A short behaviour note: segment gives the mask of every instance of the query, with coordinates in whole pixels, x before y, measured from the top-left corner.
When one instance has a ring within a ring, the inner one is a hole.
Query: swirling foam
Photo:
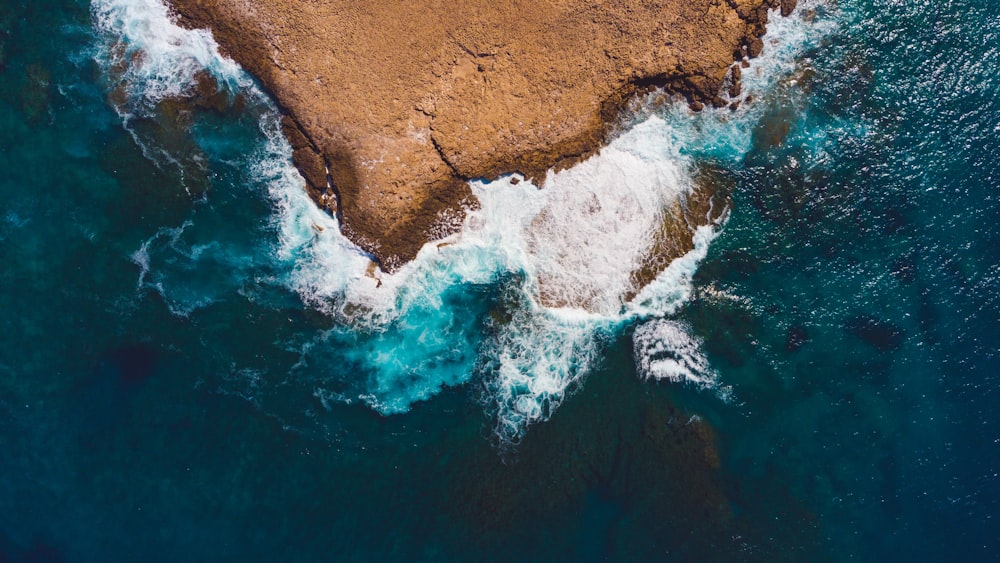
[[[705,387],[714,387],[717,382],[717,375],[711,369],[700,348],[700,343],[683,324],[666,319],[654,319],[639,326],[633,336],[635,358],[640,376],[646,379],[665,380],[677,383],[692,383]]]
[[[357,393],[340,393],[317,382],[314,394],[324,402],[359,398],[384,413],[402,412],[446,386],[465,384],[477,373],[483,374],[488,406],[495,414],[497,436],[515,442],[531,423],[546,419],[599,361],[602,338],[637,320],[642,323],[635,332],[636,362],[643,377],[712,386],[717,383],[698,345],[682,325],[666,320],[690,297],[692,276],[718,230],[718,225],[697,228],[692,252],[676,260],[631,300],[630,274],[636,269],[667,206],[691,191],[694,154],[736,163],[748,149],[757,110],[753,104],[736,112],[707,111],[694,117],[681,103],[654,111],[638,108],[635,122],[598,155],[570,169],[550,174],[543,189],[514,176],[470,185],[482,206],[469,212],[459,233],[423,248],[416,259],[391,276],[371,269],[369,257],[341,235],[338,222],[312,204],[291,161],[291,148],[282,135],[277,111],[236,64],[221,56],[209,33],[176,27],[161,0],[93,0],[93,14],[103,42],[99,58],[106,69],[125,64],[123,79],[132,111],[153,108],[159,100],[186,93],[204,69],[231,91],[240,91],[270,108],[260,123],[267,140],[259,149],[254,172],[274,203],[272,221],[279,238],[275,259],[285,283],[309,305],[328,313],[335,325],[302,347],[303,360],[292,369],[306,369],[316,351],[336,344],[345,361],[365,365],[370,376]],[[770,24],[779,43],[768,41],[765,53],[745,75],[745,89],[760,97],[780,76],[788,74],[796,57],[820,34],[797,14]],[[146,244],[135,256],[142,267],[140,285],[154,283]],[[500,305],[491,308],[473,294],[488,291]],[[178,311],[188,315],[199,306],[196,299]],[[165,297],[171,291],[155,281]]]
[[[105,40],[99,56],[106,66],[115,66],[125,71],[121,79],[127,90],[129,101],[151,107],[163,99],[184,95],[195,83],[196,74],[206,70],[233,90],[251,86],[249,78],[235,62],[221,55],[211,33],[206,30],[189,30],[179,27],[172,21],[167,7],[162,0],[93,0],[91,6],[96,28]]]

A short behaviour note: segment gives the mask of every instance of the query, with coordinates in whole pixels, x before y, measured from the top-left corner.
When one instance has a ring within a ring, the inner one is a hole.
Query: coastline
[[[250,8],[232,0],[170,0],[171,7],[184,27],[210,29],[223,52],[249,71],[271,93],[283,114],[283,131],[293,147],[293,160],[305,179],[310,196],[323,209],[338,216],[344,234],[376,259],[383,271],[391,272],[414,257],[425,243],[457,231],[467,209],[476,205],[467,181],[517,173],[541,185],[549,169],[561,170],[590,156],[605,147],[622,109],[639,94],[658,88],[685,98],[694,111],[708,105],[719,107],[740,103],[740,60],[759,55],[770,9],[791,13],[795,0],[734,0],[720,6],[707,1],[690,5],[668,0],[652,6],[601,7],[574,1],[538,8],[514,2],[487,6],[471,2],[452,7],[428,3],[418,9],[384,1],[364,9],[349,4],[299,9],[279,0]]]

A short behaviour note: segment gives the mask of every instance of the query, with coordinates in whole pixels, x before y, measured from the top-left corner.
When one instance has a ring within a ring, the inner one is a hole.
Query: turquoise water
[[[276,128],[276,110],[249,78],[214,55],[209,39],[164,28],[154,1],[0,1],[0,191],[0,311],[0,554],[11,560],[151,559],[536,560],[991,559],[997,548],[1000,451],[998,404],[1000,247],[997,157],[1000,153],[1000,9],[986,1],[907,3],[867,0],[804,4],[793,17],[772,27],[765,58],[745,73],[758,101],[737,113],[691,115],[681,107],[637,110],[628,129],[598,160],[551,180],[544,193],[506,179],[475,187],[484,209],[449,246],[426,253],[401,277],[365,278],[366,258],[337,235],[336,223],[309,205]],[[735,183],[728,219],[635,300],[624,300],[618,265],[655,217],[643,213],[675,196],[706,161]],[[205,69],[225,85],[223,99],[199,107],[159,102]],[[538,302],[540,285],[584,306],[552,309]],[[596,197],[604,214],[581,219],[578,211]]]

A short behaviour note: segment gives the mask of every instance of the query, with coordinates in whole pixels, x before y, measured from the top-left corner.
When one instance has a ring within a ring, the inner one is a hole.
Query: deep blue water
[[[681,328],[711,386],[641,379],[635,334],[649,317],[577,322],[545,317],[523,304],[526,272],[495,268],[504,256],[459,249],[403,286],[382,325],[352,311],[351,287],[338,277],[353,265],[329,234],[311,236],[309,210],[283,190],[288,157],[268,134],[273,108],[238,79],[215,104],[146,103],[154,80],[121,73],[108,63],[109,35],[82,0],[0,0],[0,513],[0,560],[210,559],[461,560],[991,560],[1000,548],[1000,326],[1000,7],[987,0],[920,2],[849,0],[801,8],[836,26],[822,33],[807,27],[792,69],[774,81],[744,117],[663,115],[662,127],[701,131],[680,145],[676,158],[714,162],[734,183],[730,216],[694,273],[690,294],[659,314]],[[549,374],[571,392],[538,391],[539,374]],[[122,83],[138,89],[124,104],[114,90]]]

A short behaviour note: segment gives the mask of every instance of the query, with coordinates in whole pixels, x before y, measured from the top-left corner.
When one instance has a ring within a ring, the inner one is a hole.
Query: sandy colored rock
[[[595,0],[421,0],[417,2],[398,0],[170,0],[184,25],[210,28],[226,54],[248,69],[271,91],[285,114],[284,129],[294,149],[294,158],[318,204],[339,215],[346,236],[374,255],[389,272],[412,258],[425,242],[452,232],[460,225],[466,206],[475,204],[465,180],[516,172],[541,180],[548,169],[574,162],[602,147],[620,109],[636,93],[657,86],[686,96],[695,107],[730,103],[718,97],[735,58],[758,55],[768,11],[778,0],[634,0],[615,2]]]

